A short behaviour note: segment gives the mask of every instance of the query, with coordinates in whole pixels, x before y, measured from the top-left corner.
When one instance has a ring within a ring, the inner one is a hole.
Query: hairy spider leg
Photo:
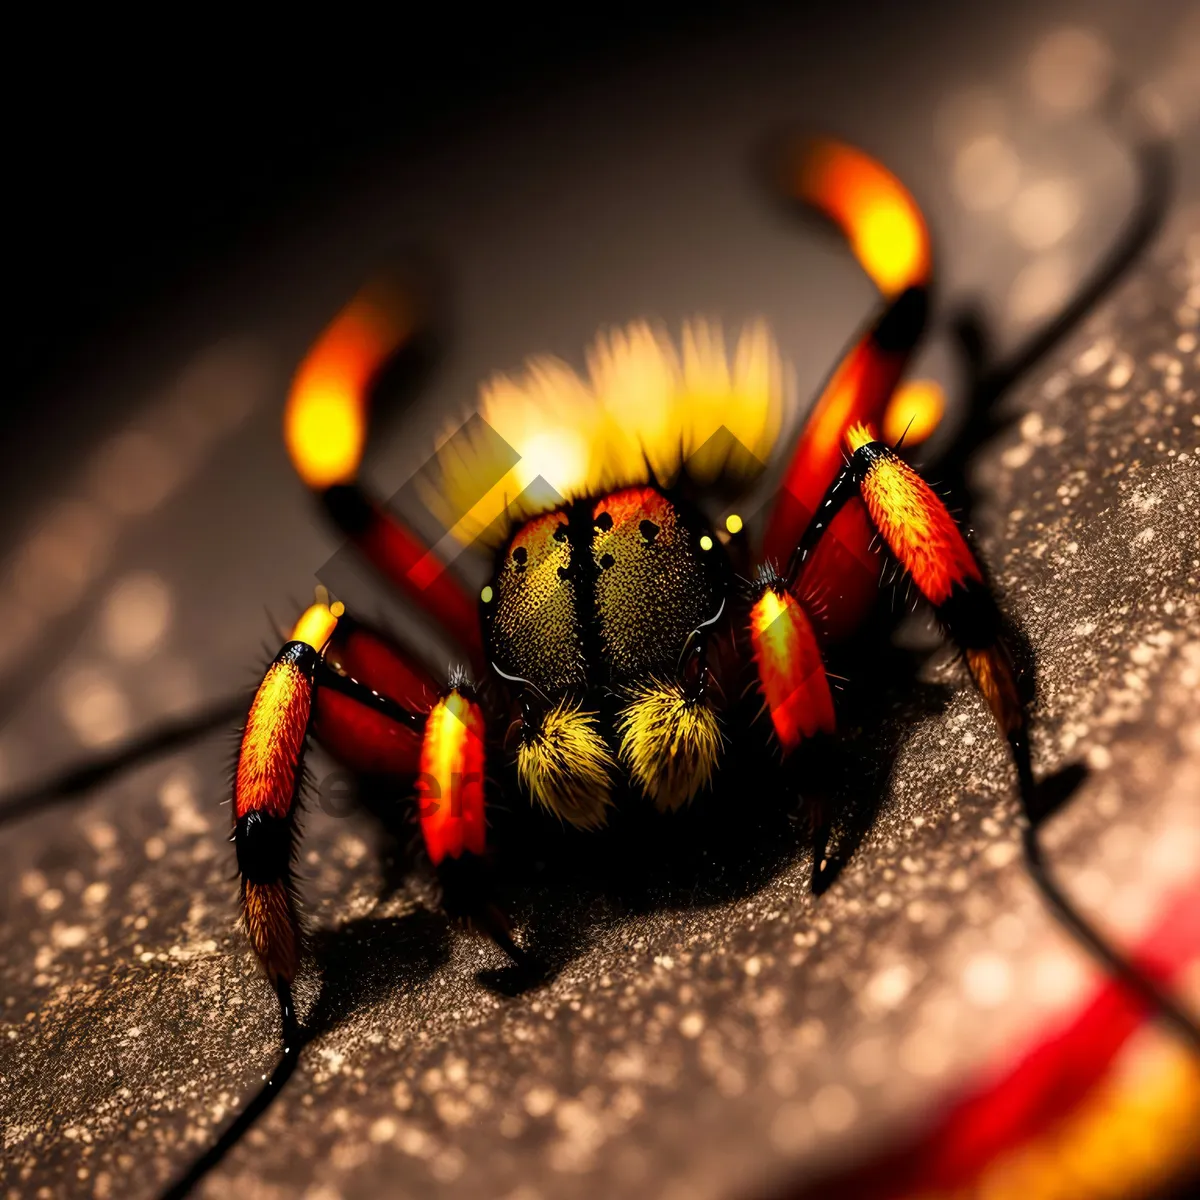
[[[287,641],[267,669],[252,702],[242,734],[233,789],[234,839],[241,882],[240,901],[242,918],[250,944],[279,996],[286,1040],[295,1023],[290,991],[298,964],[302,932],[292,872],[304,758],[310,732],[318,723],[331,745],[371,754],[395,773],[416,768],[415,754],[426,717],[330,666],[323,656],[337,632],[341,607],[317,603],[304,612]]]
[[[419,324],[414,294],[396,275],[383,275],[359,292],[319,336],[296,372],[285,409],[284,436],[289,455],[301,479],[317,494],[330,518],[372,565],[414,605],[440,626],[479,669],[482,665],[479,627],[475,604],[437,556],[418,535],[381,504],[357,478],[366,439],[370,391],[382,368],[411,340]]]
[[[932,278],[932,252],[926,223],[913,197],[893,174],[861,150],[836,141],[817,140],[790,154],[785,164],[783,183],[786,194],[816,209],[839,225],[859,262],[887,300],[884,310],[853,343],[829,378],[795,445],[764,538],[765,561],[784,566],[841,466],[845,434],[856,422],[885,422],[902,375],[926,326]],[[876,599],[881,565],[866,512],[857,500],[845,506],[830,537],[823,540],[800,576],[789,572],[797,596],[808,601],[821,638],[839,638],[854,630]],[[928,433],[940,410],[940,394],[926,386],[909,399],[923,416],[920,432]]]
[[[302,616],[290,638],[269,665],[253,699],[242,733],[233,791],[234,840],[241,883],[239,908],[249,942],[279,996],[285,1041],[294,1022],[290,990],[299,959],[301,931],[292,877],[292,862],[295,851],[295,824],[320,653],[336,621],[327,607],[315,605]]]
[[[867,425],[857,425],[848,432],[846,445],[852,454],[827,491],[793,558],[793,570],[801,569],[850,498],[860,496],[875,527],[961,651],[969,673],[1009,743],[1017,772],[1019,793],[1025,818],[1022,836],[1029,871],[1059,920],[1109,969],[1193,1047],[1200,1047],[1200,1030],[1191,1016],[1146,973],[1134,966],[1077,912],[1046,868],[1037,834],[1038,811],[1028,738],[1028,716],[1018,690],[1013,662],[1005,640],[1002,615],[983,571],[956,522],[929,484]]]
[[[820,733],[833,733],[836,725],[833,703],[821,653],[811,620],[802,603],[788,589],[784,580],[773,573],[765,573],[759,580],[750,611],[750,643],[761,692],[771,719],[776,739],[785,754],[790,754],[806,739]]]
[[[845,442],[851,454],[828,489],[797,547],[790,568],[793,577],[801,573],[846,504],[860,499],[874,527],[962,653],[971,676],[1013,750],[1022,796],[1028,798],[1033,790],[1025,709],[1019,695],[1012,660],[1004,639],[1000,611],[979,564],[957,524],[932,487],[890,447],[878,439],[870,425],[858,424],[849,430]]]

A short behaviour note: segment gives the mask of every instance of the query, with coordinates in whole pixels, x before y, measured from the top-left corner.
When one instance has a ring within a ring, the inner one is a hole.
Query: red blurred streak
[[[325,687],[318,691],[313,720],[313,732],[323,748],[353,772],[372,775],[409,776],[417,774],[422,736],[418,732],[344,694]]]
[[[479,706],[457,691],[453,691],[437,704],[429,715],[420,753],[420,778],[417,786],[422,834],[431,860],[436,867],[445,857],[458,858],[465,852],[482,856],[486,848],[486,821],[484,809],[485,747],[485,725]]]
[[[1015,1063],[975,1088],[947,1101],[925,1132],[901,1148],[886,1151],[864,1166],[805,1185],[786,1194],[795,1200],[840,1195],[876,1200],[965,1188],[1004,1151],[1023,1145],[1072,1111],[1104,1076],[1118,1051],[1146,1019],[1145,1004],[1116,981],[1102,983],[1071,1017],[1051,1023],[1017,1055]],[[1200,955],[1200,882],[1199,878],[1164,905],[1159,921],[1140,945],[1133,960],[1139,969],[1159,983],[1169,983],[1189,961]]]
[[[326,652],[327,660],[338,664],[347,675],[414,711],[426,711],[439,692],[431,675],[419,664],[410,658],[387,636],[353,618],[342,618]]]
[[[314,733],[325,748],[350,769],[367,774],[414,775],[418,769],[421,735],[415,730],[327,686],[318,691],[313,720]],[[426,712],[437,692],[432,677],[418,664],[410,659],[386,636],[346,616],[339,623],[326,651],[326,659],[352,678],[414,712]]]
[[[811,625],[800,604],[789,594],[767,590],[752,608],[750,627],[752,647],[762,692],[780,743],[786,754],[796,749],[802,741],[820,731],[832,733],[835,728],[834,710],[824,666]]]
[[[449,572],[416,535],[394,517],[369,500],[372,518],[362,531],[352,534],[352,539],[372,564],[407,597],[445,630],[479,669],[483,664],[480,629],[476,605]]]
[[[856,423],[880,421],[904,369],[908,356],[884,354],[866,337],[844,358],[808,419],[789,464],[764,541],[765,557],[783,568],[844,460],[844,438],[849,428]],[[818,635],[830,639],[843,638],[859,625],[877,598],[883,559],[870,545],[875,532],[860,501],[852,499],[835,519],[810,558],[794,588],[797,597],[827,603],[816,624]]]

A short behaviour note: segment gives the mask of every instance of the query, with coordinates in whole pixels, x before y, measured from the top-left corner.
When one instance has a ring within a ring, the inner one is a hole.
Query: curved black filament
[[[226,1128],[215,1143],[162,1195],[162,1200],[183,1200],[241,1139],[276,1099],[294,1072],[306,1036],[297,1021],[289,985],[281,981],[276,986],[282,1021],[283,1052],[280,1059],[263,1086]]]

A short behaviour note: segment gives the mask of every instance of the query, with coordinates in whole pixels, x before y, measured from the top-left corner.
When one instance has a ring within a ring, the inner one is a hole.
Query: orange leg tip
[[[1011,737],[1022,733],[1026,723],[1024,709],[1020,699],[1013,666],[1007,653],[1000,644],[983,649],[965,649],[964,655],[970,674],[1004,734]]]
[[[835,727],[834,709],[823,663],[812,626],[800,604],[791,593],[769,586],[753,605],[751,613],[751,641],[761,689],[778,739],[785,752],[792,752],[803,740],[821,732],[832,732]]]
[[[304,482],[316,491],[354,480],[366,441],[368,391],[379,370],[411,336],[416,321],[413,306],[398,283],[388,277],[368,285],[343,309],[317,339],[296,373],[284,412],[284,440],[293,465]]]
[[[926,283],[931,275],[932,257],[928,229],[918,205],[898,178],[865,152],[844,143],[824,139],[811,142],[794,168],[794,194],[834,219],[841,227],[861,265],[885,296],[897,295],[907,287]]]
[[[456,859],[465,853],[481,856],[486,852],[486,824],[484,802],[485,754],[485,725],[480,705],[456,687],[440,700],[428,714],[420,755],[417,788],[421,829],[430,858],[436,867],[447,857]]]

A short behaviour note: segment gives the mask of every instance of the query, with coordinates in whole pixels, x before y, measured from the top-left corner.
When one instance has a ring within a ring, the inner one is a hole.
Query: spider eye
[[[515,563],[522,566],[526,564],[528,557],[528,550],[523,546],[518,546],[513,551],[513,559]]]
[[[481,601],[486,604],[492,601],[494,594],[493,588],[489,585],[483,588],[481,592]]]
[[[596,517],[594,522],[595,528],[605,533],[609,532],[613,527],[614,522],[610,513],[604,510]]]
[[[652,543],[660,531],[660,527],[654,522],[648,519],[644,519],[640,522],[639,529],[642,536],[648,543]]]

